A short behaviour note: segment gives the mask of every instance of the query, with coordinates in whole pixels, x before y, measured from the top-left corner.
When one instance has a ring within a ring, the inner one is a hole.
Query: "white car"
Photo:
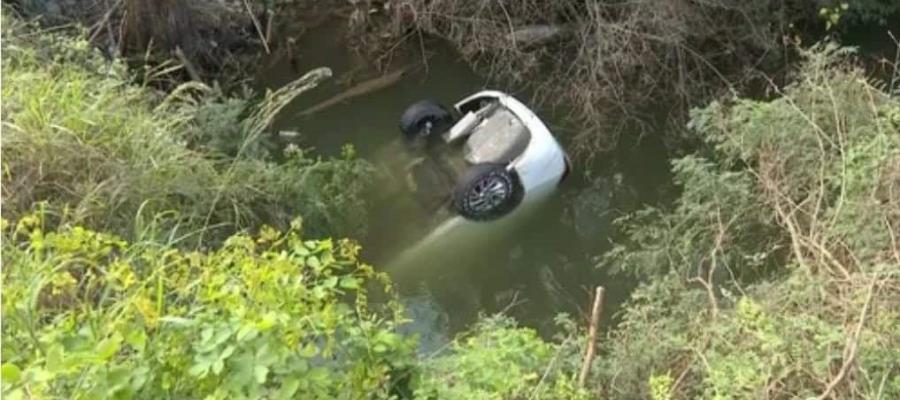
[[[471,265],[469,257],[478,257],[480,249],[502,240],[551,196],[570,171],[570,164],[564,151],[543,122],[526,106],[508,94],[496,91],[482,91],[468,97],[455,104],[453,113],[434,101],[420,101],[408,107],[401,117],[401,130],[408,146],[418,158],[408,168],[409,185],[416,197],[423,205],[426,215],[433,215],[436,225],[414,245],[406,248],[388,265],[396,279],[405,275],[411,277],[448,264],[458,267]]]
[[[543,122],[526,106],[508,94],[496,91],[481,91],[462,100],[454,105],[458,118],[438,103],[427,100],[414,103],[402,114],[400,126],[408,145],[422,155],[410,168],[410,185],[430,207],[448,205],[458,216],[469,220],[482,222],[506,218],[520,210],[549,197],[568,173],[570,166],[566,154]]]

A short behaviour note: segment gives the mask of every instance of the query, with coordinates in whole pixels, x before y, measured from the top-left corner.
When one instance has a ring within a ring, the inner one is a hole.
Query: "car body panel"
[[[513,160],[508,168],[516,171],[525,191],[524,202],[541,200],[553,192],[567,168],[567,163],[565,153],[560,145],[540,118],[525,105],[510,95],[498,91],[486,90],[472,95],[456,103],[454,107],[461,112],[466,104],[486,98],[495,100],[508,109],[524,124],[531,134],[530,142],[524,152]]]

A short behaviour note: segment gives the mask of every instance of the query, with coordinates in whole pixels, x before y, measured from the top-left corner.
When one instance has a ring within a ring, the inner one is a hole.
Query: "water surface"
[[[398,255],[418,242],[433,224],[433,216],[416,206],[405,189],[403,167],[411,158],[399,141],[398,120],[406,106],[425,97],[449,105],[471,93],[487,88],[488,82],[471,70],[451,49],[435,39],[428,39],[426,57],[414,53],[397,63],[411,69],[397,84],[307,116],[299,116],[299,112],[347,88],[341,80],[367,70],[340,40],[340,22],[307,31],[297,40],[295,53],[271,58],[259,73],[258,83],[275,89],[313,68],[325,65],[333,69],[335,78],[283,110],[275,129],[298,131],[300,144],[326,154],[338,155],[343,144],[351,143],[360,155],[378,167],[384,177],[369,198],[372,208],[369,235],[361,240],[366,260],[388,271],[397,282],[415,320],[414,328],[434,343],[470,325],[479,315],[503,311],[546,334],[553,331],[553,316],[563,311],[581,319],[589,308],[593,286],[604,285],[608,293],[605,318],[608,322],[634,283],[624,279],[614,279],[596,268],[595,256],[609,245],[612,221],[618,210],[657,200],[660,187],[669,185],[668,163],[662,145],[650,137],[624,145],[588,170],[576,163],[574,176],[562,185],[557,196],[531,215],[473,240],[441,244],[420,255],[412,265],[395,266]],[[559,128],[566,122],[545,110],[537,111],[565,145],[571,133]],[[526,101],[529,93],[506,87],[489,87],[511,93]]]

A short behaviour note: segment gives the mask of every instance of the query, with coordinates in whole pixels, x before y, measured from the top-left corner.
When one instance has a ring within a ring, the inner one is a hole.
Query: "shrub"
[[[421,362],[421,375],[414,385],[416,398],[431,399],[513,399],[522,398],[545,399],[586,399],[588,394],[577,387],[572,366],[567,364],[573,357],[578,358],[577,348],[569,340],[559,343],[545,342],[533,330],[516,326],[515,322],[503,316],[496,316],[480,320],[471,332],[455,339],[445,353],[433,358],[427,358]]]
[[[296,230],[281,233],[267,227],[256,238],[241,234],[230,237],[218,251],[185,252],[150,241],[132,242],[77,226],[64,226],[55,231],[45,231],[41,217],[31,215],[3,228],[3,397],[10,398],[387,398],[412,361],[411,342],[393,332],[401,321],[399,306],[391,300],[378,310],[370,308],[368,290],[391,291],[385,276],[358,261],[359,247],[348,240],[304,240]]]
[[[643,273],[650,281],[640,286],[624,309],[621,324],[604,344],[609,356],[601,359],[598,381],[610,397],[627,397],[636,393],[657,394],[661,375],[675,378],[667,390],[676,397],[729,398],[894,398],[900,396],[900,377],[896,360],[900,358],[900,256],[896,239],[900,220],[900,198],[893,188],[900,177],[900,128],[895,119],[900,103],[881,83],[868,81],[850,62],[847,50],[824,44],[805,53],[806,60],[792,85],[776,89],[781,96],[768,102],[735,98],[693,112],[690,127],[708,145],[704,152],[677,161],[675,171],[685,191],[674,209],[667,213],[653,210],[623,221],[629,238],[605,262]]]

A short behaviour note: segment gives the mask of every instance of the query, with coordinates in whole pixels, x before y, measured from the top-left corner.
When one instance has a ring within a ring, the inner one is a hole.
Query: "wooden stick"
[[[268,43],[268,38],[264,33],[260,24],[247,0],[242,0],[248,13],[260,39],[262,41],[266,54],[271,54],[271,52]]]
[[[407,68],[402,68],[398,70],[379,77],[362,82],[345,91],[334,96],[305,110],[301,111],[298,115],[303,116],[312,114],[358,96],[368,94],[388,87],[398,82],[407,72]]]
[[[597,286],[595,294],[589,327],[589,337],[587,347],[578,381],[579,387],[584,387],[596,350],[597,332],[597,328],[602,311],[603,306],[604,288],[601,286]]]

